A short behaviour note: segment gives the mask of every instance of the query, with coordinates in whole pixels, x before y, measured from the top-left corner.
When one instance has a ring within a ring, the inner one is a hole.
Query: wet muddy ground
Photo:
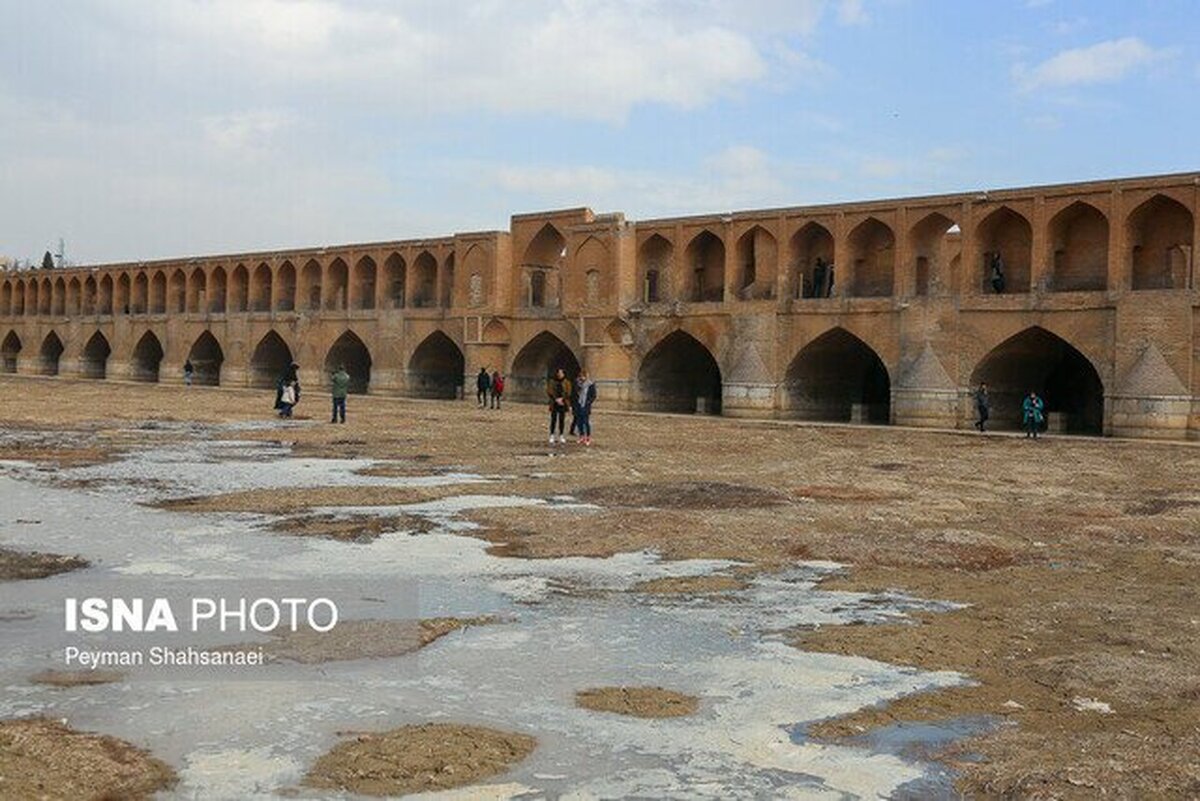
[[[417,680],[404,686],[411,721],[377,698],[358,704],[380,726],[357,726],[313,700],[302,745],[281,735],[275,750],[257,741],[215,756],[136,718],[122,730],[97,711],[109,686],[45,690],[5,712],[48,711],[153,750],[181,773],[184,788],[218,788],[214,775],[238,760],[275,766],[243,771],[268,788],[294,784],[342,729],[385,731],[388,723],[418,725],[438,717],[538,738],[538,748],[503,780],[524,788],[659,792],[704,786],[711,776],[681,769],[679,754],[720,754],[728,787],[800,794],[893,792],[931,774],[924,761],[936,755],[957,772],[947,778],[969,795],[1187,797],[1200,793],[1200,696],[1194,666],[1200,662],[1200,484],[1200,449],[1187,445],[1050,438],[1031,444],[1011,437],[597,413],[594,447],[545,446],[538,407],[485,411],[463,404],[352,398],[347,426],[271,421],[264,393],[2,379],[0,412],[24,481],[50,481],[100,499],[170,505],[173,525],[236,532],[260,552],[292,540],[291,565],[351,566],[365,555],[382,571],[406,569],[416,559],[455,579],[434,592],[449,600],[470,573],[470,603],[432,605],[430,617],[525,614],[517,623],[451,632],[415,656],[472,676],[474,656],[499,652],[502,677],[439,693]],[[701,698],[700,711],[670,725],[691,726],[682,740],[619,727],[620,716],[571,717],[563,711],[581,689],[660,685]],[[570,668],[551,700],[507,694],[539,652],[513,642],[514,635],[557,643],[567,620],[590,629],[584,648],[631,638],[598,665]],[[99,567],[33,582],[45,584],[100,570],[202,572],[220,561],[210,553],[172,560],[168,554],[88,553],[85,537],[49,536],[5,514],[4,546],[101,559]],[[595,774],[551,780],[579,749],[591,754],[598,740],[606,744]],[[714,700],[736,697],[748,682],[757,700],[750,711],[782,706],[781,717],[753,720]],[[786,761],[757,764],[787,726],[803,735]],[[887,733],[900,731],[929,744],[918,759],[889,752]],[[690,655],[692,671],[629,663],[643,649],[656,661]],[[28,625],[19,604],[5,602],[5,641]],[[149,448],[161,455],[157,471],[115,460]],[[393,525],[427,545],[401,558]],[[849,564],[847,571],[793,572],[816,559]],[[617,756],[647,748],[660,760],[650,767]],[[902,601],[901,593],[957,605],[926,609]],[[289,474],[254,460],[302,457]],[[320,485],[296,488],[297,476],[311,468]],[[830,704],[835,687],[869,688]],[[712,742],[722,731],[735,732],[741,747]],[[464,536],[487,541],[477,552],[458,545]],[[291,519],[301,537],[279,536]],[[893,674],[887,664],[920,670]],[[265,701],[262,714],[283,713]]]

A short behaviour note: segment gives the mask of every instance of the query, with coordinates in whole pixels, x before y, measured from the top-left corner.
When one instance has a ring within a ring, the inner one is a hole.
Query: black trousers
[[[553,435],[557,424],[557,434],[562,435],[564,430],[566,413],[567,410],[565,405],[552,405],[550,409],[550,434]]]

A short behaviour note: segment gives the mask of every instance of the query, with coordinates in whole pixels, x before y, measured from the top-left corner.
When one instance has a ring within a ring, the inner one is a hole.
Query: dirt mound
[[[0,721],[0,796],[16,799],[143,799],[173,784],[176,778],[172,769],[143,750],[110,736],[78,732],[59,722],[41,717]]]
[[[678,482],[653,482],[599,486],[582,490],[575,495],[584,502],[611,507],[650,507],[662,509],[734,509],[784,505],[790,501],[787,495],[772,490],[723,482],[703,481],[682,481]]]
[[[395,516],[352,515],[345,516],[321,514],[292,516],[272,521],[268,526],[271,530],[292,536],[317,537],[346,542],[370,542],[384,533],[399,531],[427,532],[435,526],[429,518],[413,515]]]
[[[744,589],[748,583],[732,576],[714,575],[686,576],[668,577],[641,582],[633,588],[635,592],[662,594],[693,594],[726,592]]]
[[[536,739],[530,736],[477,726],[445,723],[406,726],[386,732],[359,734],[352,740],[339,744],[317,760],[303,781],[307,787],[347,791],[370,796],[389,796],[456,788],[502,773],[526,758],[536,747]]]
[[[602,687],[583,690],[576,694],[576,705],[587,709],[644,718],[666,718],[692,715],[698,708],[700,700],[696,697],[658,687]]]
[[[261,649],[268,661],[286,661],[309,664],[372,658],[387,658],[410,654],[454,631],[471,626],[485,625],[498,622],[494,617],[460,618],[444,617],[421,620],[360,620],[340,621],[332,630],[323,633],[305,629],[276,636],[268,643],[248,643],[222,647],[214,650],[227,651],[249,651]]]
[[[125,674],[113,671],[97,670],[82,670],[76,671],[54,670],[40,671],[29,678],[32,683],[60,687],[90,686],[117,682],[122,680]]]
[[[89,563],[81,557],[35,552],[26,552],[0,547],[0,581],[38,579],[87,567]]]
[[[325,487],[255,489],[207,496],[196,496],[166,500],[154,505],[170,511],[197,512],[246,512],[288,516],[314,507],[355,506],[382,506],[401,505],[431,501],[454,494],[459,489],[452,487],[424,487],[420,488],[390,487],[335,486]]]

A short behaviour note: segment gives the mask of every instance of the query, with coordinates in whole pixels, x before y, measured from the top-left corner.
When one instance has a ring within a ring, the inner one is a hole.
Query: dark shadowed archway
[[[152,332],[147,331],[140,339],[134,349],[131,361],[131,378],[136,381],[153,382],[158,382],[161,362],[164,354],[160,341]]]
[[[57,334],[52,330],[44,339],[39,352],[40,370],[41,374],[50,376],[58,375],[61,356],[65,349],[63,344]]]
[[[1064,339],[1035,325],[1004,341],[985,356],[972,373],[971,386],[976,387],[982,382],[987,383],[991,400],[991,419],[997,428],[1020,429],[1022,399],[1031,390],[1041,395],[1045,402],[1048,426],[1055,431],[1100,435],[1103,431],[1104,388],[1098,373],[1090,360]]]
[[[224,357],[223,350],[214,335],[209,331],[204,331],[197,337],[188,354],[188,359],[192,364],[194,371],[193,383],[198,385],[211,386],[218,386],[220,382],[220,372]]]
[[[518,353],[513,362],[505,394],[516,400],[538,402],[546,400],[546,380],[561,368],[569,379],[574,379],[580,371],[579,361],[568,345],[549,331],[543,331],[528,342]]]
[[[111,353],[111,347],[103,334],[97,331],[89,340],[82,351],[80,362],[80,375],[85,378],[102,379],[106,378],[106,371],[107,361]]]
[[[890,421],[890,380],[886,367],[876,352],[857,337],[842,328],[836,328],[819,336],[803,348],[793,360],[786,374],[786,385],[789,415],[800,419],[834,422],[866,422],[886,424]]]
[[[279,334],[272,330],[262,338],[254,350],[249,366],[250,370],[250,386],[261,388],[274,387],[285,369],[293,360],[292,353],[289,347]]]
[[[709,350],[695,338],[683,331],[675,331],[664,338],[644,357],[638,372],[638,389],[639,403],[643,408],[668,412],[721,414],[722,381],[719,366]]]
[[[6,336],[2,344],[0,344],[0,367],[4,373],[16,373],[18,370],[18,360],[19,354],[22,348],[22,343],[15,331],[10,331]]]
[[[369,351],[361,339],[351,331],[345,331],[331,346],[325,358],[324,365],[326,373],[331,373],[340,367],[344,367],[350,377],[350,392],[356,394],[366,394],[369,386],[372,361]]]
[[[408,393],[414,397],[444,399],[455,399],[459,397],[465,374],[465,359],[463,353],[450,337],[437,330],[419,344],[409,361],[407,384]]]

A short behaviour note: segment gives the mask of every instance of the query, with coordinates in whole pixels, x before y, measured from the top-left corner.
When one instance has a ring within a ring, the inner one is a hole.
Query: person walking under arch
[[[549,400],[550,422],[549,441],[551,445],[558,443],[567,443],[564,435],[565,419],[570,403],[572,392],[572,382],[567,378],[563,369],[559,367],[547,382],[546,391]],[[556,438],[556,425],[557,427],[557,441]]]
[[[1023,426],[1026,433],[1026,438],[1037,438],[1044,421],[1044,401],[1038,396],[1036,392],[1031,390],[1022,403],[1023,421]]]
[[[344,424],[346,420],[346,402],[351,379],[344,366],[339,364],[335,372],[331,373],[331,386],[332,408],[331,423],[338,423],[340,418],[340,423]]]
[[[592,429],[590,421],[591,410],[596,398],[597,391],[595,382],[591,380],[586,370],[582,369],[578,374],[575,386],[575,420],[579,435],[579,443],[585,446],[590,446]]]
[[[479,408],[486,408],[488,400],[488,396],[491,386],[491,381],[486,367],[481,367],[477,377],[477,400]]]
[[[185,386],[189,387],[192,386],[194,374],[194,368],[189,357],[185,362],[183,369],[183,374]]]

